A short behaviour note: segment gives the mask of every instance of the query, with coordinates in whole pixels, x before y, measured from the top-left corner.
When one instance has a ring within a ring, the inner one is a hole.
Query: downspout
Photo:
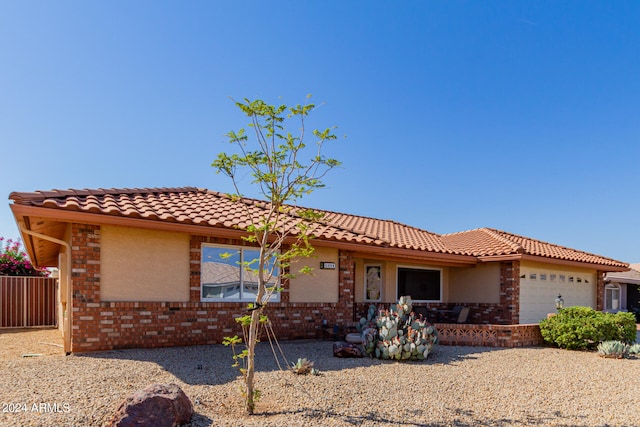
[[[65,274],[66,278],[66,292],[67,296],[66,300],[63,304],[63,328],[64,350],[66,355],[71,354],[71,314],[69,308],[71,307],[72,295],[72,285],[71,280],[72,276],[71,271],[71,246],[68,242],[38,233],[27,229],[20,223],[20,229],[22,233],[55,243],[63,246],[67,249]]]

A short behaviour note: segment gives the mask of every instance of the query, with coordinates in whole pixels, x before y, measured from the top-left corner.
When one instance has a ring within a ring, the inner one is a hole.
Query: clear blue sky
[[[270,103],[303,103],[310,92],[321,107],[311,117],[309,127],[337,126],[340,137],[328,153],[344,162],[325,182],[329,185],[303,201],[308,206],[399,221],[441,234],[488,226],[630,262],[640,262],[639,186],[640,134],[640,3],[635,1],[382,1],[185,1],[0,1],[0,139],[2,158],[0,236],[19,237],[7,200],[10,192],[55,189],[194,186],[229,192],[232,184],[209,165],[219,151],[228,150],[224,135],[247,124],[229,98],[261,98]]]

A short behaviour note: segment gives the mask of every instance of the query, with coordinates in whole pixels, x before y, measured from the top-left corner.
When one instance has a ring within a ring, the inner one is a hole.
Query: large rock
[[[177,384],[154,384],[135,392],[121,403],[116,413],[111,420],[111,427],[128,427],[132,426],[141,427],[175,427],[189,422],[193,414],[193,406],[190,400]]]
[[[358,358],[363,357],[362,347],[358,345],[352,343],[342,342],[335,342],[333,345],[333,353],[335,357],[348,358]]]

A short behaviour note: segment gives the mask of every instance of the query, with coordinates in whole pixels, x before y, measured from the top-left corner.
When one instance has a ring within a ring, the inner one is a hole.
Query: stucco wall
[[[339,276],[339,264],[338,249],[316,247],[312,257],[301,259],[292,263],[290,268],[292,273],[296,274],[296,277],[290,280],[289,298],[290,302],[297,302],[312,303],[325,302],[334,303],[338,302],[339,292],[338,288]],[[335,269],[320,269],[320,262],[326,262],[335,263]],[[298,271],[305,266],[311,267],[313,270],[311,274],[298,274]]]
[[[489,263],[487,264],[479,264],[473,268],[450,268],[449,293],[449,299],[458,303],[500,303],[500,263]]]
[[[190,259],[189,238],[187,234],[113,226],[103,226],[101,230],[101,260],[100,297],[102,301],[159,301],[184,302],[189,301]]]

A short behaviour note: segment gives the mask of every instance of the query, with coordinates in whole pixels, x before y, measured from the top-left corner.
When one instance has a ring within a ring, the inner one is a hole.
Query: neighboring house
[[[239,260],[249,261],[259,256],[255,248],[244,244],[242,227],[248,226],[245,207],[259,215],[265,202],[247,199],[236,201],[221,193],[189,187],[183,188],[43,191],[10,194],[12,210],[31,258],[37,266],[60,268],[59,305],[66,351],[220,343],[222,338],[242,332],[233,318],[241,315],[255,295],[256,278],[236,265]],[[283,284],[283,289],[267,307],[267,313],[280,339],[315,338],[327,327],[352,325],[371,304],[391,304],[402,295],[410,295],[416,305],[446,310],[462,304],[471,308],[469,326],[535,324],[555,309],[554,298],[561,293],[566,305],[583,305],[604,309],[604,274],[629,270],[626,263],[489,228],[441,235],[391,221],[323,211],[324,219],[312,227],[315,256],[292,265],[292,273],[305,264],[315,269],[313,275],[300,275]],[[302,220],[291,210],[292,227]],[[234,254],[235,258],[221,259],[220,253]]]
[[[612,312],[623,311],[628,311],[640,314],[640,264],[630,264],[630,270],[625,272],[611,272],[606,274],[605,279],[605,287],[604,310]]]

